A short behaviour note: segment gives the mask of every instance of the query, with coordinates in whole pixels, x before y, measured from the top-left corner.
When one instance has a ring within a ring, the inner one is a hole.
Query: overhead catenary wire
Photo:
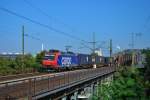
[[[65,23],[57,18],[50,15],[43,10],[39,7],[27,0],[22,0],[31,7],[45,16],[51,20],[51,19],[60,24],[71,30],[72,32],[76,32],[81,33],[83,32],[80,32],[74,28],[73,28],[69,25]]]
[[[41,39],[28,34],[24,34],[24,36],[28,37],[35,40],[41,41]]]
[[[22,19],[26,20],[30,22],[41,26],[46,28],[55,32],[63,35],[71,38],[79,41],[86,42],[88,41],[86,41],[81,39],[68,33],[62,31],[52,27],[48,25],[42,23],[34,20],[30,18],[26,17],[15,12],[5,8],[1,7],[0,6],[0,10],[1,10],[10,14],[18,17]]]

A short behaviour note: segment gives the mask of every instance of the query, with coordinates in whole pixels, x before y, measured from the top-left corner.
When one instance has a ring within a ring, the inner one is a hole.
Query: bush
[[[36,58],[29,54],[28,54],[24,56],[25,57],[19,56],[14,59],[4,58],[0,58],[0,75],[15,74],[26,73],[31,72],[35,71],[33,72],[37,71],[37,70],[40,66],[40,64],[36,62]]]

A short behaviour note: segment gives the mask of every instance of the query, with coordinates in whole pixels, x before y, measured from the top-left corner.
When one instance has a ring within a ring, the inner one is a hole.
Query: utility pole
[[[95,59],[95,50],[96,48],[95,49],[96,45],[97,42],[95,40],[95,33],[93,31],[93,40],[94,41],[90,42],[87,43],[91,43],[93,47],[89,49],[93,50],[92,51],[92,55],[91,53],[92,57],[93,67],[96,68]]]
[[[110,67],[112,64],[112,39],[110,39]]]
[[[110,57],[112,57],[112,39],[110,39]]]
[[[93,54],[95,54],[95,47],[96,43],[95,38],[95,33],[93,33]]]
[[[136,33],[132,32],[131,35],[131,42],[130,46],[131,44],[132,54],[132,66],[134,66],[135,60],[134,62],[135,51],[134,53],[135,41],[135,36],[139,36],[139,37],[143,34],[141,33]]]
[[[22,54],[24,57],[24,26],[22,26]]]
[[[96,68],[95,59],[96,59],[95,56],[95,48],[96,44],[95,37],[95,33],[93,33],[93,42],[89,42],[92,43],[93,46],[92,53],[93,51],[92,56],[93,67]]]
[[[131,42],[132,54],[132,66],[134,66],[134,33],[132,31],[131,35],[132,43]]]
[[[132,31],[131,35],[131,39],[132,41],[131,46],[133,50],[134,48],[134,33]]]
[[[22,26],[22,70],[23,72],[24,62],[24,26]]]
[[[129,44],[131,47],[132,52],[131,50],[132,59],[132,66],[134,66],[134,37],[135,33],[132,32],[131,35],[131,44]]]

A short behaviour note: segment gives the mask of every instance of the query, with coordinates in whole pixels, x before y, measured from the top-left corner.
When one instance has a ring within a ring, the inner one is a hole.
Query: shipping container
[[[57,61],[58,66],[62,68],[65,67],[63,68],[67,67],[71,67],[78,66],[78,60],[76,55],[69,55],[65,54],[67,55],[59,55]]]

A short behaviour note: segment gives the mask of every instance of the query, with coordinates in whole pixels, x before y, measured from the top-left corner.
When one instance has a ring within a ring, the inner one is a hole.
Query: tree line
[[[21,55],[19,55],[15,58],[14,59],[6,57],[0,57],[0,75],[5,75],[14,74],[29,73],[33,72],[38,71],[38,69],[42,66],[41,63],[45,53],[45,51],[41,51],[43,52],[38,53],[35,57],[30,54],[27,54],[23,56]]]

